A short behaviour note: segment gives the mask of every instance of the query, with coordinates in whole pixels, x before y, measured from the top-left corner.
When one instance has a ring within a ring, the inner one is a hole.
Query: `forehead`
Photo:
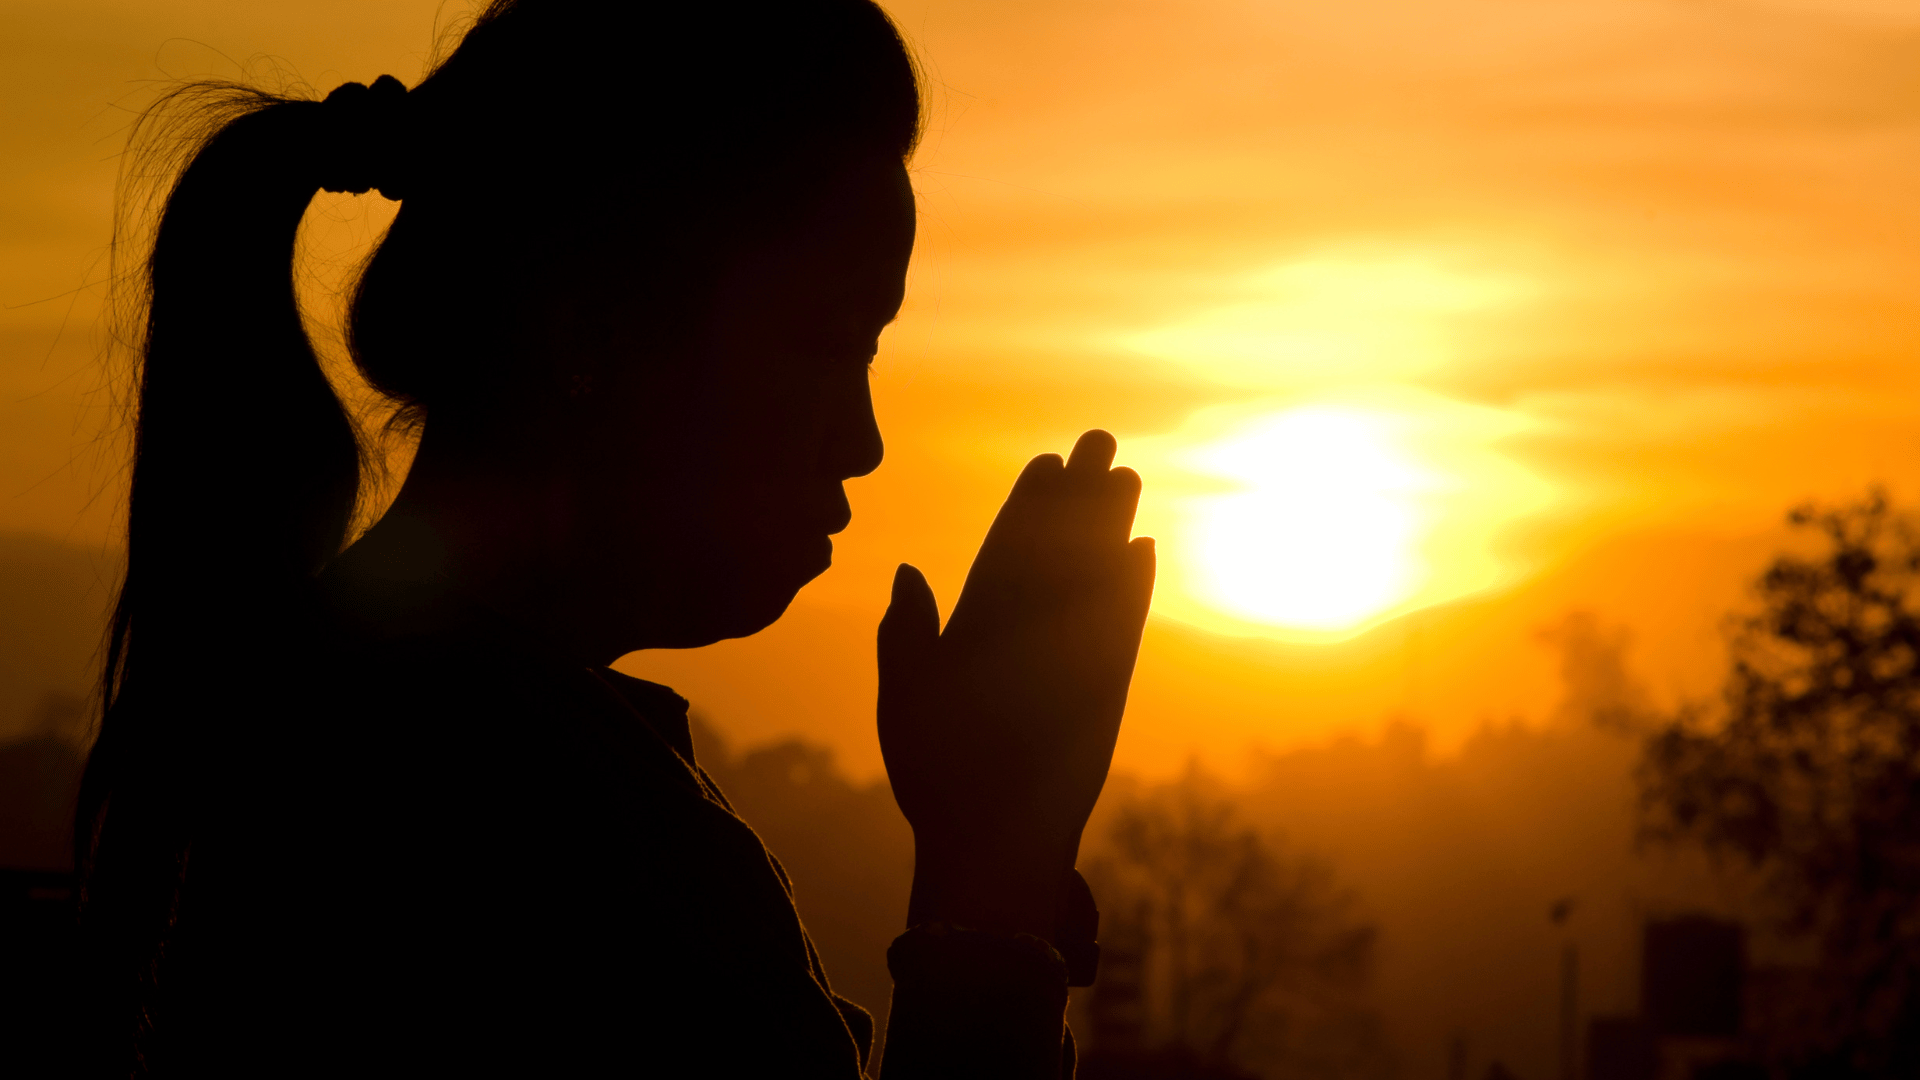
[[[746,250],[726,276],[727,301],[751,303],[767,311],[844,327],[870,337],[894,317],[903,298],[905,275],[913,244],[916,221],[913,192],[903,165],[890,161],[862,161],[840,170],[796,225]]]

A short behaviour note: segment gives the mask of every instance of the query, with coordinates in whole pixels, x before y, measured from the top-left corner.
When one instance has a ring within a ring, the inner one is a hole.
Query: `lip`
[[[830,504],[832,508],[830,512],[822,515],[821,525],[826,536],[837,535],[848,528],[852,519],[852,511],[843,491],[835,490]]]

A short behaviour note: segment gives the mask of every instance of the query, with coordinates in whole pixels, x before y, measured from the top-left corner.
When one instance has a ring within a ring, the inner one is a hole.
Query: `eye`
[[[856,347],[844,350],[841,354],[845,359],[845,363],[863,368],[870,374],[878,353],[878,338],[863,343]]]
[[[829,351],[814,351],[807,354],[812,362],[826,369],[834,371],[849,371],[859,369],[872,370],[874,355],[867,351],[842,349]]]
[[[798,334],[788,339],[784,352],[797,361],[819,369],[842,371],[860,368],[870,371],[878,352],[879,336],[874,334],[820,332]]]

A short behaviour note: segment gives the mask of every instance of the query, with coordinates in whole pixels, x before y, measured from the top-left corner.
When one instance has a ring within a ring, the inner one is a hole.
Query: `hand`
[[[919,571],[904,563],[896,573],[891,604],[879,628],[879,736],[895,798],[916,833],[916,869],[909,923],[937,919],[1052,937],[1059,891],[1074,863],[1082,830],[1107,776],[1152,591],[1156,558],[1151,538],[1128,539],[1141,488],[1132,470],[1110,468],[1116,446],[1110,434],[1095,430],[1083,435],[1065,465],[1056,454],[1037,457],[1024,469],[981,546],[944,633],[931,589]]]

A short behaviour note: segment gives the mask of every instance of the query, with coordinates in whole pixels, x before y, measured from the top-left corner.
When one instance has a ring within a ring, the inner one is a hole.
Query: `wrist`
[[[908,915],[908,926],[937,921],[1007,933],[1026,933],[1050,942],[1056,935],[1056,922],[1073,857],[1046,851],[973,851],[945,845],[917,843],[914,875]]]

